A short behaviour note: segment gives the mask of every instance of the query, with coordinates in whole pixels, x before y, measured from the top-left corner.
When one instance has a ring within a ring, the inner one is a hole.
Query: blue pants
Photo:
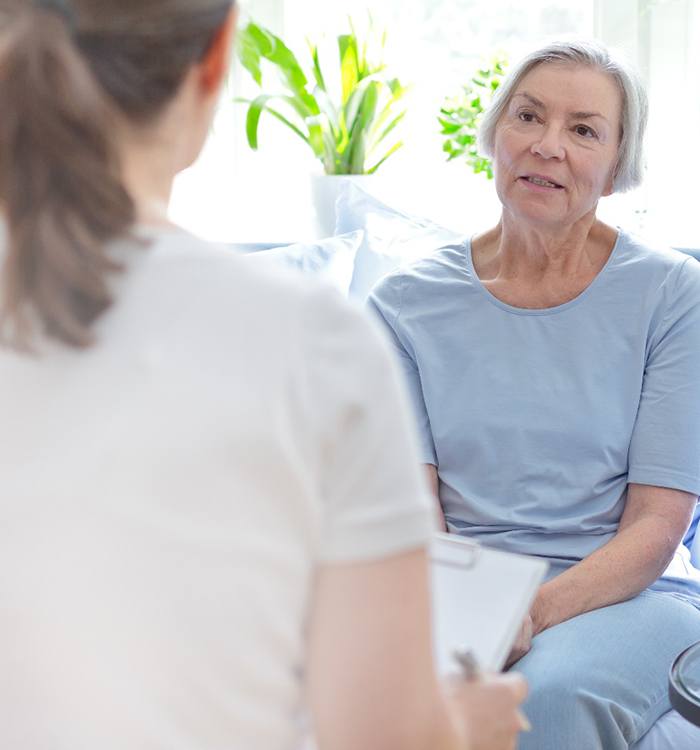
[[[527,677],[531,692],[523,708],[533,726],[532,732],[521,735],[519,750],[625,750],[639,739],[670,706],[668,698],[668,673],[673,660],[683,649],[700,640],[700,611],[687,601],[671,593],[645,591],[634,599],[584,614],[544,631],[534,639],[531,651],[512,668]]]

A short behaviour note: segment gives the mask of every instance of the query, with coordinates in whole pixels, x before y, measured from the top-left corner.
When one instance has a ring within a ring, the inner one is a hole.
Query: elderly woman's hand
[[[508,668],[514,664],[526,654],[531,649],[533,634],[533,621],[532,617],[529,613],[525,618],[522,624],[506,662],[505,667]]]

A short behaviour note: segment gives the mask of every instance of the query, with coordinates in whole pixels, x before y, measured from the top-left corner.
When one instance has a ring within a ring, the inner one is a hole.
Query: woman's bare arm
[[[689,525],[697,500],[697,496],[674,489],[636,484],[629,484],[626,504],[617,533],[608,543],[565,572],[542,586],[532,609],[533,628],[535,634],[546,628],[585,612],[622,601],[635,596],[659,578],[671,560]]]
[[[449,701],[435,674],[432,655],[427,556],[424,550],[405,553],[380,561],[322,566],[317,579],[309,633],[308,696],[318,750],[505,750],[515,747],[516,735],[521,726],[516,707],[525,695],[524,681],[506,682],[502,676],[488,682],[460,683]]]

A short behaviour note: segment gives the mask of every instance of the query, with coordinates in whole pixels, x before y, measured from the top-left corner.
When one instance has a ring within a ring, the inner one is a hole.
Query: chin
[[[559,226],[567,219],[559,212],[552,210],[552,206],[538,205],[524,205],[520,203],[514,205],[505,203],[503,208],[518,220],[533,224]]]

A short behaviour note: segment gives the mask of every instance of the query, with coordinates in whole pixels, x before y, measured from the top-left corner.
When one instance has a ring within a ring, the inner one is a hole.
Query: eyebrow
[[[577,119],[590,119],[596,117],[600,118],[608,122],[608,120],[605,116],[598,112],[579,111],[570,113],[570,117]],[[535,106],[546,110],[546,105],[540,100],[526,92],[519,92],[513,95],[515,97],[522,97],[526,99]]]

